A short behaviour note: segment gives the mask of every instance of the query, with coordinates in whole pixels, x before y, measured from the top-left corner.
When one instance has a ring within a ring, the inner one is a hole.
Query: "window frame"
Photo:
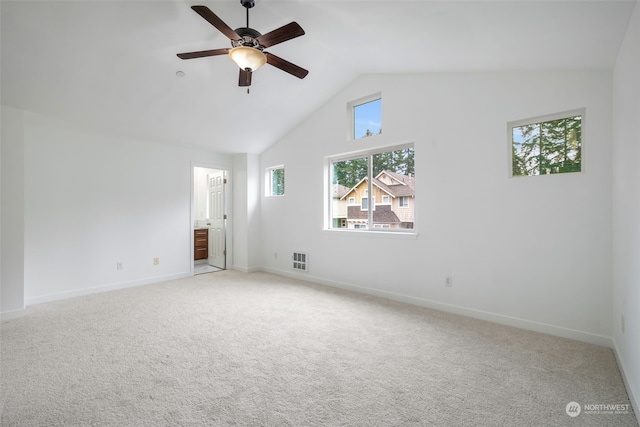
[[[385,146],[338,155],[325,157],[325,179],[327,192],[325,190],[325,205],[324,230],[329,232],[348,233],[363,235],[368,235],[383,234],[393,236],[408,236],[417,237],[416,216],[417,209],[415,205],[415,194],[414,197],[414,204],[413,227],[409,229],[401,228],[383,228],[375,227],[373,221],[373,212],[376,209],[369,209],[369,216],[366,229],[356,227],[353,229],[333,227],[332,206],[332,193],[330,190],[333,184],[333,163],[350,160],[359,159],[366,157],[368,160],[367,179],[367,194],[371,194],[373,190],[372,178],[373,173],[372,160],[375,155],[388,152],[407,149],[414,149],[414,180],[415,178],[415,144],[411,142],[397,145]]]
[[[549,176],[554,176],[570,174],[577,174],[584,173],[585,169],[585,160],[586,120],[586,107],[580,108],[534,117],[507,122],[507,144],[508,178],[515,178]],[[514,175],[513,170],[513,129],[524,126],[539,124],[573,117],[580,116],[581,120],[580,129],[581,129],[580,148],[581,157],[580,162],[580,171],[532,175]]]
[[[266,176],[265,179],[266,186],[265,191],[265,197],[282,197],[286,194],[285,167],[284,165],[278,165],[276,166],[267,167],[265,173]],[[274,172],[278,170],[283,170],[283,185],[282,194],[273,194],[273,186],[274,182],[273,180]]]

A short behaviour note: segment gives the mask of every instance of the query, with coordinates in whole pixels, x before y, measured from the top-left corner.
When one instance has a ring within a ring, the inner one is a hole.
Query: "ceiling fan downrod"
[[[246,27],[250,29],[249,22],[249,9],[255,6],[255,0],[240,0],[241,5],[246,8]]]

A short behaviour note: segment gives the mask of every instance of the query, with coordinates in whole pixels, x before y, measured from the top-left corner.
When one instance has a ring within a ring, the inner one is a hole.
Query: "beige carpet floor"
[[[629,405],[629,400],[611,349],[467,318],[364,295],[337,290],[264,273],[244,274],[232,270],[28,307],[26,316],[1,323],[1,426],[449,426],[638,426],[630,405],[627,411],[594,410],[592,405]],[[583,412],[576,417],[567,416],[566,407],[572,400],[580,404]]]

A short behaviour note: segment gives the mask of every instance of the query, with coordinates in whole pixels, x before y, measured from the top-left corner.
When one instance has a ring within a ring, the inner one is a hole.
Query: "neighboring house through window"
[[[331,212],[332,216],[328,222],[331,228],[343,228],[352,229],[406,231],[414,229],[415,199],[414,151],[412,145],[390,148],[389,151],[373,151],[366,154],[334,159],[330,160],[332,185]],[[380,199],[382,203],[376,204]]]

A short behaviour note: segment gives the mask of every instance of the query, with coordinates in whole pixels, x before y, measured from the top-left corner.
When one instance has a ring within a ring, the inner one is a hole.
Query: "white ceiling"
[[[268,65],[254,72],[251,93],[237,86],[238,68],[225,56],[185,60],[178,59],[175,53],[229,47],[230,41],[189,7],[199,3],[207,6],[233,29],[245,25],[245,10],[238,0],[208,1],[1,1],[1,104],[60,119],[92,131],[207,148],[224,153],[261,153],[359,75],[370,73],[416,73],[438,71],[554,69],[582,68],[612,69],[635,1],[406,1],[258,0],[250,13],[250,26],[264,33],[296,20],[307,34],[266,50],[311,71],[303,81]],[[184,71],[185,77],[176,77],[177,70]]]

